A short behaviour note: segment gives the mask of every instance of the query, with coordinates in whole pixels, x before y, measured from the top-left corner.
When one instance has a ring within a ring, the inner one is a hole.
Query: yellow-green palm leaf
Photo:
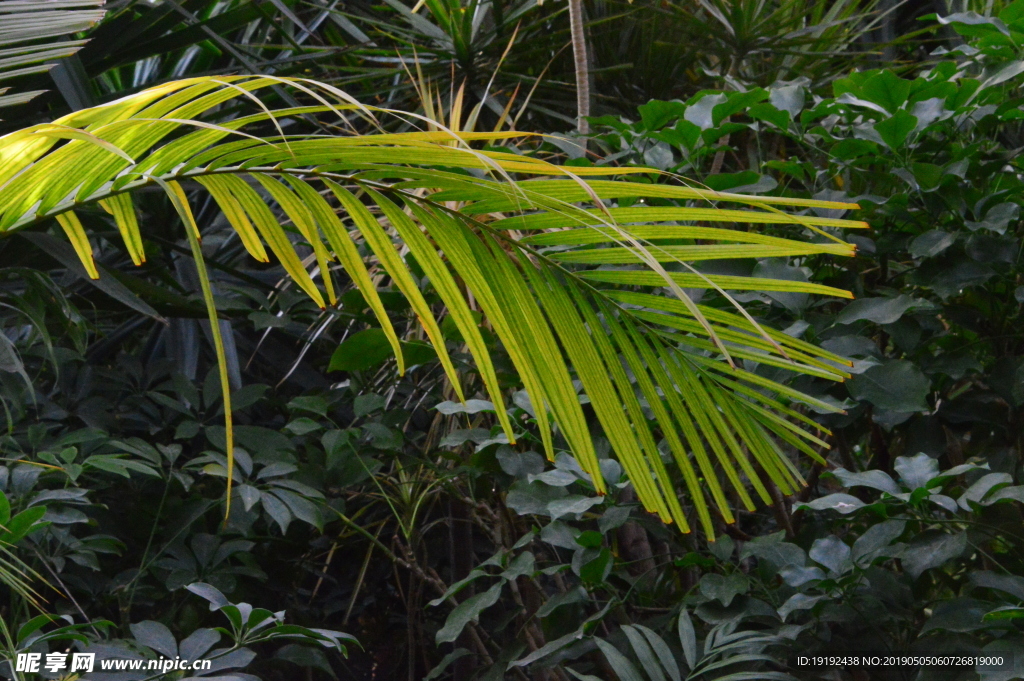
[[[181,217],[200,265],[199,234],[189,208],[189,192],[209,192],[254,258],[266,261],[271,255],[319,306],[334,302],[328,262],[336,259],[363,293],[404,368],[399,339],[374,288],[371,268],[407,297],[461,400],[462,382],[446,350],[436,312],[423,297],[402,253],[413,255],[461,333],[509,440],[516,438],[491,356],[470,309],[476,305],[506,352],[532,402],[547,454],[553,456],[555,427],[601,493],[605,489],[578,385],[647,509],[688,532],[690,526],[656,442],[664,437],[701,526],[711,534],[713,511],[731,523],[727,488],[749,509],[755,504],[747,486],[764,502],[770,501],[761,473],[788,494],[803,483],[781,445],[816,456],[816,425],[792,404],[829,405],[740,368],[737,360],[751,360],[826,379],[843,380],[842,359],[798,339],[761,327],[739,307],[732,313],[696,304],[683,288],[779,291],[850,297],[847,292],[808,282],[701,274],[692,264],[711,259],[853,254],[853,247],[835,235],[840,229],[862,227],[863,223],[785,212],[791,208],[851,208],[845,203],[719,194],[695,188],[607,179],[614,174],[651,173],[651,169],[564,168],[530,156],[471,148],[473,142],[508,139],[519,134],[430,132],[281,136],[279,122],[298,116],[346,117],[345,129],[374,128],[374,115],[393,115],[363,107],[327,85],[262,77],[228,77],[181,80],[0,138],[0,228],[5,234],[57,217],[88,268],[92,267],[88,236],[74,212],[95,202],[112,214],[134,260],[145,257],[130,194],[143,186],[163,188]],[[209,123],[224,104],[251,105],[260,89],[285,84],[310,102],[308,108],[267,111],[217,124]],[[288,233],[313,246],[319,281],[304,266]],[[626,199],[676,199],[677,207],[618,206]],[[811,231],[813,240],[764,235],[765,224],[782,225],[794,237]],[[358,241],[372,254],[369,264],[359,256]],[[204,287],[213,320],[212,294]]]

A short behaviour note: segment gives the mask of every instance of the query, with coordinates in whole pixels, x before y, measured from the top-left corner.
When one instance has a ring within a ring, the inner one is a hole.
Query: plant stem
[[[574,61],[577,97],[577,128],[580,134],[585,135],[589,133],[589,124],[586,119],[590,114],[589,66],[583,20],[583,9],[582,0],[569,0],[568,6],[569,10],[571,37]]]

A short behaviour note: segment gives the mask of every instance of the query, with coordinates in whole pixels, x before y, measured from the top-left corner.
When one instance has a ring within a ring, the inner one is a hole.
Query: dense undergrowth
[[[549,462],[535,409],[497,332],[474,308],[518,440],[511,445],[464,338],[415,256],[402,254],[434,313],[468,401],[461,403],[406,297],[377,269],[381,303],[401,341],[407,371],[402,376],[378,315],[340,267],[334,273],[339,303],[321,310],[276,264],[254,264],[215,203],[189,187],[226,346],[236,444],[231,512],[227,518],[222,390],[196,266],[165,193],[145,190],[135,196],[146,263],[137,269],[106,210],[82,210],[103,277],[92,281],[53,224],[0,239],[1,522],[7,575],[0,603],[0,658],[26,651],[90,650],[109,657],[213,656],[209,678],[606,680],[885,679],[1010,681],[1024,671],[1024,528],[1021,459],[1024,448],[1024,276],[1021,241],[1024,2],[955,4],[930,17],[906,7],[890,17],[870,3],[771,2],[592,3],[595,114],[587,141],[566,131],[575,112],[567,21],[558,3],[354,3],[186,1],[112,3],[85,49],[61,62],[56,90],[3,113],[5,133],[174,78],[245,71],[316,77],[381,108],[415,111],[457,130],[520,129],[553,134],[487,149],[555,160],[575,168],[642,165],[662,170],[632,180],[861,205],[858,211],[810,208],[815,217],[865,220],[871,228],[841,232],[857,253],[695,262],[701,276],[764,277],[852,290],[855,301],[783,291],[686,289],[710,313],[744,307],[758,322],[852,360],[851,379],[841,383],[746,357],[740,368],[815,398],[816,407],[784,395],[778,406],[825,429],[819,463],[784,439],[781,448],[808,485],[786,497],[769,478],[755,479],[770,503],[746,504],[729,488],[735,523],[712,513],[713,536],[679,529],[644,511],[579,381],[576,385],[607,489],[602,495],[556,431]],[[830,671],[796,666],[796,656],[870,652],[1017,655],[1000,670],[944,667]],[[333,122],[321,116],[292,117],[288,125],[333,133]],[[311,270],[317,257],[293,227],[288,235]],[[699,527],[693,499],[681,493],[682,510]],[[802,235],[818,243],[841,233],[827,228]],[[643,206],[707,205],[653,197]],[[54,86],[28,73],[21,90]],[[538,255],[556,258],[565,245],[538,245]],[[657,449],[670,460],[672,446],[657,429]],[[294,107],[283,87],[267,100]],[[691,274],[691,265],[669,262],[668,273]],[[658,422],[653,404],[643,399],[643,417]],[[790,226],[769,226],[763,234],[782,237]],[[681,239],[666,246],[707,245],[702,239]],[[624,196],[608,209],[641,206]]]

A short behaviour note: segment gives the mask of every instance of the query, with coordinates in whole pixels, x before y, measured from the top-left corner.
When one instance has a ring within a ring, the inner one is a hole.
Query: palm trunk
[[[569,0],[569,9],[571,36],[575,69],[577,97],[577,128],[580,133],[586,135],[589,131],[589,125],[586,119],[590,114],[590,102],[589,69],[586,40],[584,30],[582,0]]]

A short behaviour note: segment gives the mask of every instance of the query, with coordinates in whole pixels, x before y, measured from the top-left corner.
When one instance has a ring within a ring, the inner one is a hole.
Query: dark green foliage
[[[596,440],[609,494],[599,496],[556,432],[554,461],[545,461],[532,405],[490,329],[483,327],[520,441],[509,445],[454,323],[440,325],[471,400],[459,404],[400,294],[384,292],[381,299],[401,338],[408,373],[398,377],[393,353],[362,295],[338,272],[340,306],[321,312],[273,265],[252,264],[212,204],[196,207],[227,345],[237,428],[232,513],[223,519],[226,467],[220,386],[195,272],[186,243],[167,240],[174,211],[156,194],[138,197],[147,263],[136,270],[106,213],[84,210],[104,279],[89,281],[68,246],[43,231],[0,242],[0,451],[1,653],[105,647],[110,655],[217,657],[216,677],[259,678],[648,681],[842,678],[993,681],[1021,678],[1024,661],[1024,546],[1021,456],[1024,449],[1024,264],[1021,260],[1024,3],[995,3],[994,14],[929,18],[887,53],[907,58],[881,65],[862,38],[882,21],[869,3],[771,2],[644,3],[588,3],[596,98],[589,153],[559,137],[514,151],[576,157],[571,163],[645,163],[717,190],[857,201],[871,229],[844,235],[859,246],[855,257],[704,261],[701,272],[810,281],[855,291],[855,302],[760,290],[733,295],[758,321],[853,360],[852,379],[839,385],[745,359],[743,368],[845,408],[845,415],[825,415],[795,402],[781,405],[831,429],[821,464],[799,463],[808,488],[754,512],[738,512],[735,525],[713,517],[719,540],[709,544],[643,513],[606,440]],[[511,99],[521,129],[565,130],[574,113],[567,21],[561,4],[428,2],[415,13],[397,2],[114,2],[56,91],[5,113],[5,131],[178,76],[263,70],[330,80],[381,106],[425,110],[413,81],[441,93],[443,115],[477,113],[478,129],[491,129]],[[798,668],[796,655],[886,652],[1015,654],[1017,667],[844,670]],[[15,83],[19,92],[54,87],[48,76],[30,74]],[[410,257],[420,290],[438,312],[441,298]],[[735,311],[721,294],[707,289],[699,302],[710,310]],[[452,102],[465,83],[462,110]]]

